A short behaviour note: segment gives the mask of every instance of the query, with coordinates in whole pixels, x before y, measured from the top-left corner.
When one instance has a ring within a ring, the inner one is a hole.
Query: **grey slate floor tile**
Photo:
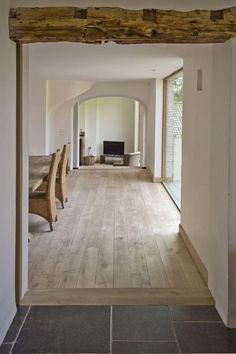
[[[144,341],[139,342],[135,341],[113,341],[112,346],[112,353],[120,353],[118,354],[125,353],[159,353],[163,354],[168,353],[179,353],[178,347],[176,342],[167,342],[163,341],[163,342],[159,341],[159,342],[150,341],[142,342]]]
[[[66,353],[110,353],[110,306],[39,306],[37,307],[32,307],[28,315],[15,345],[13,349],[13,353]]]
[[[174,321],[217,321],[222,322],[222,321],[217,311],[214,306],[182,306],[178,305],[176,306],[169,306],[170,310],[171,319]]]
[[[236,331],[225,327],[217,312],[213,306],[113,306],[113,313],[112,330],[113,340],[112,345],[113,349],[112,353],[120,354],[127,353],[131,354],[140,353],[178,353],[179,346],[182,353],[236,353]],[[0,348],[0,354],[10,354],[12,342],[16,340],[19,330],[25,321],[13,350],[13,354],[42,354],[46,353],[55,354],[73,353],[82,354],[90,353],[105,354],[110,353],[110,306],[40,306],[31,308],[26,318],[27,307],[20,308],[5,338],[4,343]]]
[[[223,323],[189,322],[175,322],[174,326],[180,348],[183,353],[236,353],[236,330],[229,329],[225,327]]]
[[[0,347],[0,354],[9,354],[11,350],[12,345],[10,344],[5,344],[3,343]]]
[[[151,340],[156,341],[163,340],[167,341],[171,341],[175,340],[169,315],[169,310],[167,306],[113,306],[113,326],[112,330],[113,336],[113,340],[124,340],[137,341],[135,340],[144,341]]]
[[[28,306],[20,306],[17,311],[17,312],[9,329],[5,338],[4,339],[4,343],[12,343],[16,338],[18,334],[26,315],[29,308]]]

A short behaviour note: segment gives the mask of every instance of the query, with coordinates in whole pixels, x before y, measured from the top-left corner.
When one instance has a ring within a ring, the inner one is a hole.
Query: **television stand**
[[[124,157],[124,155],[120,155],[106,154],[102,154],[104,155],[100,155],[100,164],[105,164],[106,160],[107,157],[112,158],[119,158],[123,159]]]

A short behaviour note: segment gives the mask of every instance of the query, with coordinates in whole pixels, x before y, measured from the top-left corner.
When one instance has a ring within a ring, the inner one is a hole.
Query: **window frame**
[[[184,71],[182,66],[181,68],[175,71],[163,79],[163,102],[162,123],[162,157],[161,172],[161,176],[162,184],[168,193],[174,203],[179,210],[181,210],[179,206],[176,202],[172,195],[164,183],[166,179],[165,175],[166,163],[166,136],[167,116],[167,92],[168,80],[175,77],[176,76],[180,73],[181,73],[185,72]]]

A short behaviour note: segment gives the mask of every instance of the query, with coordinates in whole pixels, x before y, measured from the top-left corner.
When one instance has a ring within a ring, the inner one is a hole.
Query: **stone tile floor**
[[[236,353],[236,330],[227,329],[213,306],[80,306],[35,306],[31,307],[20,307],[0,349],[0,354],[13,354],[68,353],[155,353]]]

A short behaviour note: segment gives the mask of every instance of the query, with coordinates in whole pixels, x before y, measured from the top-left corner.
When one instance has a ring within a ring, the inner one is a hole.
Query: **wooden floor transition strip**
[[[165,289],[157,288],[159,289],[88,289],[80,289],[76,288],[70,289],[58,289],[29,290],[24,297],[22,301],[22,305],[101,305],[139,305],[143,304],[168,305],[174,304],[193,305],[210,305],[214,304],[214,300],[207,288]]]

